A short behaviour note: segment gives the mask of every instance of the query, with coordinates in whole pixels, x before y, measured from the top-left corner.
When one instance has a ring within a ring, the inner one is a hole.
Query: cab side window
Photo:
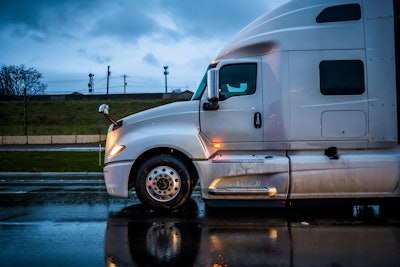
[[[253,63],[245,63],[247,64],[242,64],[226,65],[221,68],[219,72],[219,100],[222,101],[230,97],[254,94],[256,89],[257,64]]]

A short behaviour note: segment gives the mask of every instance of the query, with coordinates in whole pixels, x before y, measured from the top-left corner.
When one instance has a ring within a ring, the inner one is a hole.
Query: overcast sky
[[[111,75],[110,82],[110,93],[124,93],[123,76],[127,75],[126,93],[151,92],[164,92],[164,65],[169,65],[168,90],[177,89],[194,91],[208,65],[231,38],[246,25],[258,17],[288,0],[109,0],[0,0],[0,61],[0,65],[22,65],[35,68],[45,76],[43,80],[48,86],[45,94],[69,94],[76,91],[88,95],[89,72],[94,74],[94,94],[102,94],[106,92],[107,66],[110,66]]]

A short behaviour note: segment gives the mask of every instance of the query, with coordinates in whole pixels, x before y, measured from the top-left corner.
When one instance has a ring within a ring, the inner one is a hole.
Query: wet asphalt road
[[[394,207],[387,209],[376,207],[336,208],[304,209],[206,209],[201,199],[199,190],[195,190],[192,199],[184,209],[171,214],[161,214],[147,209],[140,204],[133,193],[131,199],[120,199],[107,196],[101,176],[67,177],[0,177],[0,266],[204,266],[327,266],[331,267],[348,266],[400,266],[400,208]]]

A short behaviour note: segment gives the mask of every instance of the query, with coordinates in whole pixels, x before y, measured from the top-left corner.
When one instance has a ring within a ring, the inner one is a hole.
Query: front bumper
[[[129,161],[125,162],[117,162],[108,164],[103,168],[105,182],[108,194],[119,197],[128,197],[128,187],[130,170],[133,163],[134,162]]]

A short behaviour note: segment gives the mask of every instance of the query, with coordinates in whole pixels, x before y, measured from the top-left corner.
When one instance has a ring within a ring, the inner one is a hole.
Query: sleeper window
[[[323,95],[358,95],[363,94],[365,90],[364,73],[364,66],[362,60],[329,60],[320,62],[319,68],[320,72],[320,90]]]

